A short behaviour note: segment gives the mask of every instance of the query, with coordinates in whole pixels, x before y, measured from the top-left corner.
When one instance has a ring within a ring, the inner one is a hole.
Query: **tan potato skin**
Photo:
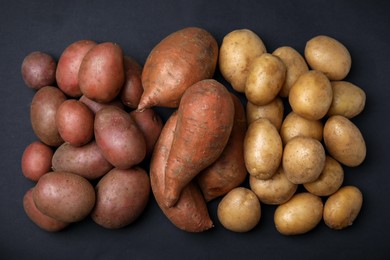
[[[39,141],[34,141],[27,146],[24,151],[22,155],[21,164],[22,172],[24,176],[32,181],[37,182],[40,177],[51,170],[52,163],[51,163],[53,155],[53,149],[47,145]]]
[[[258,106],[248,101],[246,107],[246,112],[248,125],[249,125],[257,119],[260,118],[265,118],[271,121],[271,122],[277,129],[279,131],[281,127],[283,122],[284,110],[284,105],[282,100],[280,97],[276,97],[274,100],[267,104],[262,106]]]
[[[125,81],[120,94],[120,98],[124,105],[130,108],[135,109],[137,108],[143,93],[142,78],[141,80],[142,70],[142,66],[133,58],[129,56],[124,56]]]

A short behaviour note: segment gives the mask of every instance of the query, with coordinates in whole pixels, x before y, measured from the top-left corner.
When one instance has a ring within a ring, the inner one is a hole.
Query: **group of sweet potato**
[[[24,208],[31,220],[46,231],[58,231],[89,216],[98,224],[106,228],[120,228],[130,224],[140,216],[152,194],[162,211],[176,227],[189,232],[200,232],[212,228],[213,224],[208,211],[207,202],[239,190],[251,171],[245,143],[248,138],[247,128],[251,120],[240,99],[214,78],[218,62],[223,76],[237,92],[246,92],[234,79],[234,74],[248,74],[248,64],[240,64],[246,54],[237,52],[233,55],[234,41],[230,56],[238,59],[230,62],[230,67],[226,73],[226,53],[221,53],[216,39],[206,30],[196,27],[189,27],[174,32],[166,37],[152,49],[143,66],[125,54],[119,45],[111,42],[98,43],[88,40],[74,42],[63,51],[57,63],[50,55],[40,52],[34,52],[27,55],[22,64],[22,76],[27,86],[36,90],[30,109],[32,129],[39,140],[26,147],[22,157],[22,171],[25,176],[36,183],[24,196]],[[223,225],[230,230],[243,232],[251,229],[229,227],[226,221],[250,204],[248,194],[240,194],[229,201],[229,205],[223,208],[220,204],[218,215]],[[173,112],[164,123],[156,111],[157,107],[173,108]],[[252,211],[260,218],[260,205],[254,204]],[[269,163],[275,158],[265,157],[252,159]],[[255,144],[265,151],[268,140]],[[234,225],[245,226],[249,220],[244,218]],[[238,205],[236,212],[227,212],[231,205]],[[249,100],[253,94],[246,93]],[[225,54],[225,62],[220,61]],[[260,47],[260,54],[265,51]],[[265,119],[271,124],[272,119]]]

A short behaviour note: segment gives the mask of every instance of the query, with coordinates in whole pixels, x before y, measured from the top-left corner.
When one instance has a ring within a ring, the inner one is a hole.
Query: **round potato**
[[[290,104],[293,111],[303,117],[310,120],[318,120],[323,118],[327,113],[332,102],[333,95],[330,81],[328,79],[322,72],[314,70],[310,70],[299,77],[293,85],[290,90],[289,97],[288,99]]]
[[[362,89],[355,85],[349,82],[345,81],[333,81],[331,82],[333,93],[333,100],[331,105],[327,114],[328,116],[337,115],[341,115],[349,119],[353,118],[359,114],[364,110],[366,99],[366,94]]]
[[[292,86],[300,75],[301,75],[309,70],[308,66],[305,60],[301,54],[293,48],[288,46],[283,46],[276,49],[272,54],[280,58],[286,67],[286,76],[282,87],[279,94],[282,97],[288,97],[290,90]]]
[[[219,56],[219,68],[225,80],[230,83],[235,91],[243,93],[245,92],[245,86],[248,73],[248,69],[251,62],[254,58],[266,52],[266,48],[260,37],[252,31],[247,29],[238,29],[233,31],[232,31],[225,36],[220,47]]]
[[[135,109],[137,108],[143,93],[143,89],[141,77],[142,73],[142,68],[140,64],[133,58],[129,56],[124,56],[125,81],[120,94],[120,98],[124,105],[130,108]]]
[[[218,205],[217,213],[220,223],[227,229],[231,231],[238,232],[247,232],[251,230],[259,223],[261,216],[261,207],[260,202],[255,194],[249,189],[242,187],[237,187],[232,190],[225,195],[222,199]]]
[[[283,85],[285,79],[286,73],[286,67],[280,58],[274,55],[267,53],[265,53],[260,56],[254,58],[250,64],[246,81],[245,88],[245,95],[247,100],[254,104],[259,105],[265,105],[271,102],[278,94]]]
[[[310,137],[298,136],[292,139],[285,145],[283,153],[283,158],[282,163],[284,171],[287,177],[292,183],[299,184],[315,181],[319,176],[323,170],[325,163],[325,159],[326,157],[324,148],[322,144],[317,140]]]
[[[354,221],[357,217],[360,212],[362,206],[363,200],[363,196],[361,192],[357,187],[353,186],[344,186],[326,200],[324,207],[323,217],[325,224],[329,227],[333,229],[343,229],[348,227],[352,225]]]
[[[284,105],[282,100],[280,97],[276,97],[274,100],[267,104],[262,106],[258,106],[248,101],[246,107],[247,122],[249,126],[253,121],[254,121],[260,118],[265,118],[271,121],[271,122],[277,129],[279,131],[281,127],[283,121],[284,111]]]
[[[331,37],[324,35],[320,35],[314,37],[307,42],[304,51],[304,55],[307,62],[312,69],[321,71],[331,80],[341,80],[345,78],[349,72],[351,67],[351,56],[348,50],[342,43],[335,39]]]
[[[37,90],[45,86],[52,86],[55,82],[55,73],[57,64],[53,57],[46,53],[44,53],[39,51],[35,51],[28,54],[24,59],[22,63],[21,70],[22,77],[26,85],[31,88]]]
[[[21,163],[22,172],[25,177],[35,182],[37,182],[41,176],[50,171],[52,165],[51,162],[53,155],[53,151],[51,147],[39,141],[34,141],[27,146],[24,151],[22,156]]]
[[[322,218],[323,212],[323,203],[321,198],[308,192],[304,192],[295,194],[289,201],[278,206],[275,211],[274,216],[274,221],[276,228],[281,234],[286,235],[297,235],[306,233],[314,229],[320,222]]]
[[[346,166],[353,167],[360,165],[364,160],[366,156],[366,146],[365,141],[360,131],[356,125],[348,119],[342,116],[338,115],[331,116],[325,123],[323,136],[325,145],[330,155],[335,159]]]

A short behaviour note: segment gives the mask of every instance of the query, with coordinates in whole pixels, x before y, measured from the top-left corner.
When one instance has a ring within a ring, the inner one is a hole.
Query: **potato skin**
[[[142,74],[142,66],[133,58],[129,56],[124,56],[125,81],[120,94],[120,98],[124,105],[132,109],[136,109],[140,101],[141,97],[143,93],[142,78],[141,80]]]
[[[89,109],[95,114],[101,109],[108,106],[115,106],[119,108],[124,109],[124,104],[119,99],[115,99],[110,102],[106,103],[102,103],[94,101],[95,100],[90,99],[84,95],[82,95],[79,99],[81,102],[88,106]]]
[[[262,106],[258,106],[254,104],[249,101],[247,102],[246,109],[247,121],[248,125],[255,121],[256,119],[261,118],[265,118],[271,121],[271,122],[277,129],[279,131],[283,122],[284,110],[284,105],[282,100],[280,97],[276,97],[274,100],[267,104]]]
[[[22,156],[21,163],[22,172],[25,177],[35,182],[37,182],[41,176],[50,171],[52,166],[51,162],[53,155],[53,149],[49,146],[39,141],[34,141],[27,146],[24,151]]]
[[[24,81],[27,86],[32,89],[37,90],[45,86],[49,86],[54,85],[55,81],[55,73],[57,64],[53,57],[46,53],[44,53],[39,51],[35,51],[28,54],[24,59],[21,66],[21,74]]]
[[[145,170],[139,167],[135,167],[127,170],[113,169],[103,176],[95,187],[96,193],[96,201],[95,206],[91,213],[91,217],[95,223],[109,229],[116,229],[124,227],[134,222],[143,212],[149,200],[150,188],[150,182],[149,177]]]
[[[30,119],[33,131],[38,138],[44,143],[50,146],[56,147],[60,145],[64,142],[60,135],[56,126],[56,114],[59,107],[66,99],[66,97],[63,92],[59,89],[55,87],[51,86],[45,86],[38,90],[33,97],[32,102],[30,108]]]
[[[33,190],[33,199],[36,206],[43,214],[63,222],[70,223],[80,221],[89,215],[95,203],[95,192],[93,187],[89,181],[78,175],[66,172],[49,172],[41,177]]]

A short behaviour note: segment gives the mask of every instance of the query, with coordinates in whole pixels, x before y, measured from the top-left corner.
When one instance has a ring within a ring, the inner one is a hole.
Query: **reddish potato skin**
[[[70,172],[81,176],[89,180],[93,180],[97,179],[101,177],[114,167],[106,160],[98,146],[95,141],[91,141],[91,142],[85,145],[79,147],[73,146],[68,143],[64,143],[56,149],[52,158],[52,167],[53,171]]]
[[[84,57],[89,50],[98,44],[94,41],[90,40],[80,40],[73,43],[66,47],[62,53],[58,61],[56,72],[56,79],[58,87],[67,95],[71,97],[81,97],[82,93],[79,86],[78,79],[78,74],[81,63]]]
[[[55,73],[57,65],[56,61],[49,54],[38,51],[35,51],[28,54],[24,59],[22,63],[21,70],[22,77],[26,85],[30,88],[37,90],[45,86],[49,86],[54,84],[56,80],[55,77]]]
[[[75,146],[81,146],[91,141],[93,137],[94,131],[94,113],[83,103],[77,100],[72,99],[68,99],[61,104],[57,111],[56,116],[56,125],[59,132],[63,140]]]
[[[118,96],[123,85],[125,78],[123,59],[123,52],[121,48],[118,44],[110,42],[106,42],[98,44],[89,50],[82,60],[79,70],[78,77],[80,89],[83,94],[89,98],[97,102],[106,103],[111,101]]]
[[[146,144],[146,156],[150,156],[153,152],[154,146],[160,134],[163,127],[163,122],[161,118],[157,112],[152,109],[146,109],[142,112],[135,110],[129,113],[138,126],[143,133],[145,138]]]
[[[25,211],[25,212],[32,222],[42,229],[49,232],[57,232],[62,230],[66,228],[69,224],[70,223],[63,222],[50,217],[44,214],[40,211],[37,208],[33,200],[32,191],[33,193],[33,188],[29,189],[29,191],[28,189],[23,198],[23,207]]]
[[[124,56],[125,83],[124,84],[121,91],[120,98],[124,105],[132,109],[136,109],[143,93],[143,88],[141,78],[142,72],[142,68],[140,64],[133,58],[128,56]]]
[[[143,68],[142,77],[142,83],[144,91],[137,109],[141,110],[155,106],[172,107],[178,107],[180,100],[186,89],[196,82],[213,77],[218,59],[218,43],[210,33],[203,29],[195,27],[188,27],[170,34],[154,47],[147,58]]]
[[[148,202],[150,193],[150,182],[149,177],[145,170],[139,167],[135,167],[127,170],[122,170],[114,168],[105,175],[102,178],[95,187],[96,193],[96,201],[94,209],[91,213],[91,217],[95,223],[109,229],[116,229],[124,227],[134,222],[143,212]]]
[[[94,130],[96,143],[100,148],[105,158],[109,162],[115,167],[119,169],[128,169],[142,162],[146,155],[146,143],[142,132],[129,114],[123,110],[113,106],[100,109],[95,115],[95,119]]]
[[[23,153],[21,161],[21,166],[23,175],[28,179],[33,180],[31,181],[37,182],[40,177],[51,170],[51,163],[53,155],[53,151],[51,147],[39,141],[34,141],[26,147]]]
[[[30,108],[30,119],[34,133],[42,142],[50,146],[57,147],[64,142],[57,129],[56,124],[56,114],[59,107],[67,98],[61,90],[55,87],[51,86],[45,86],[37,91],[34,96]]]
[[[243,145],[247,127],[247,121],[244,107],[238,97],[233,94],[231,94],[234,104],[235,112],[234,123],[228,143],[220,156],[215,162],[200,173],[197,177],[197,181],[207,203],[208,202],[220,196],[224,195],[234,188],[240,185],[245,179],[247,175],[247,172],[244,159],[244,154]]]
[[[114,99],[113,101],[106,103],[101,103],[94,101],[90,99],[84,95],[82,95],[79,99],[81,102],[88,106],[89,109],[95,114],[101,109],[108,106],[115,106],[119,108],[124,109],[124,106],[120,99]]]
[[[165,206],[164,202],[165,172],[165,167],[170,151],[175,132],[175,128],[177,121],[177,114],[175,111],[167,121],[156,144],[151,160],[150,167],[150,177],[152,192],[159,206],[171,223],[180,229],[189,232],[201,232],[209,229],[213,227],[213,224],[208,212],[207,206],[200,190],[195,182],[190,182],[183,190],[175,206],[171,207]]]

